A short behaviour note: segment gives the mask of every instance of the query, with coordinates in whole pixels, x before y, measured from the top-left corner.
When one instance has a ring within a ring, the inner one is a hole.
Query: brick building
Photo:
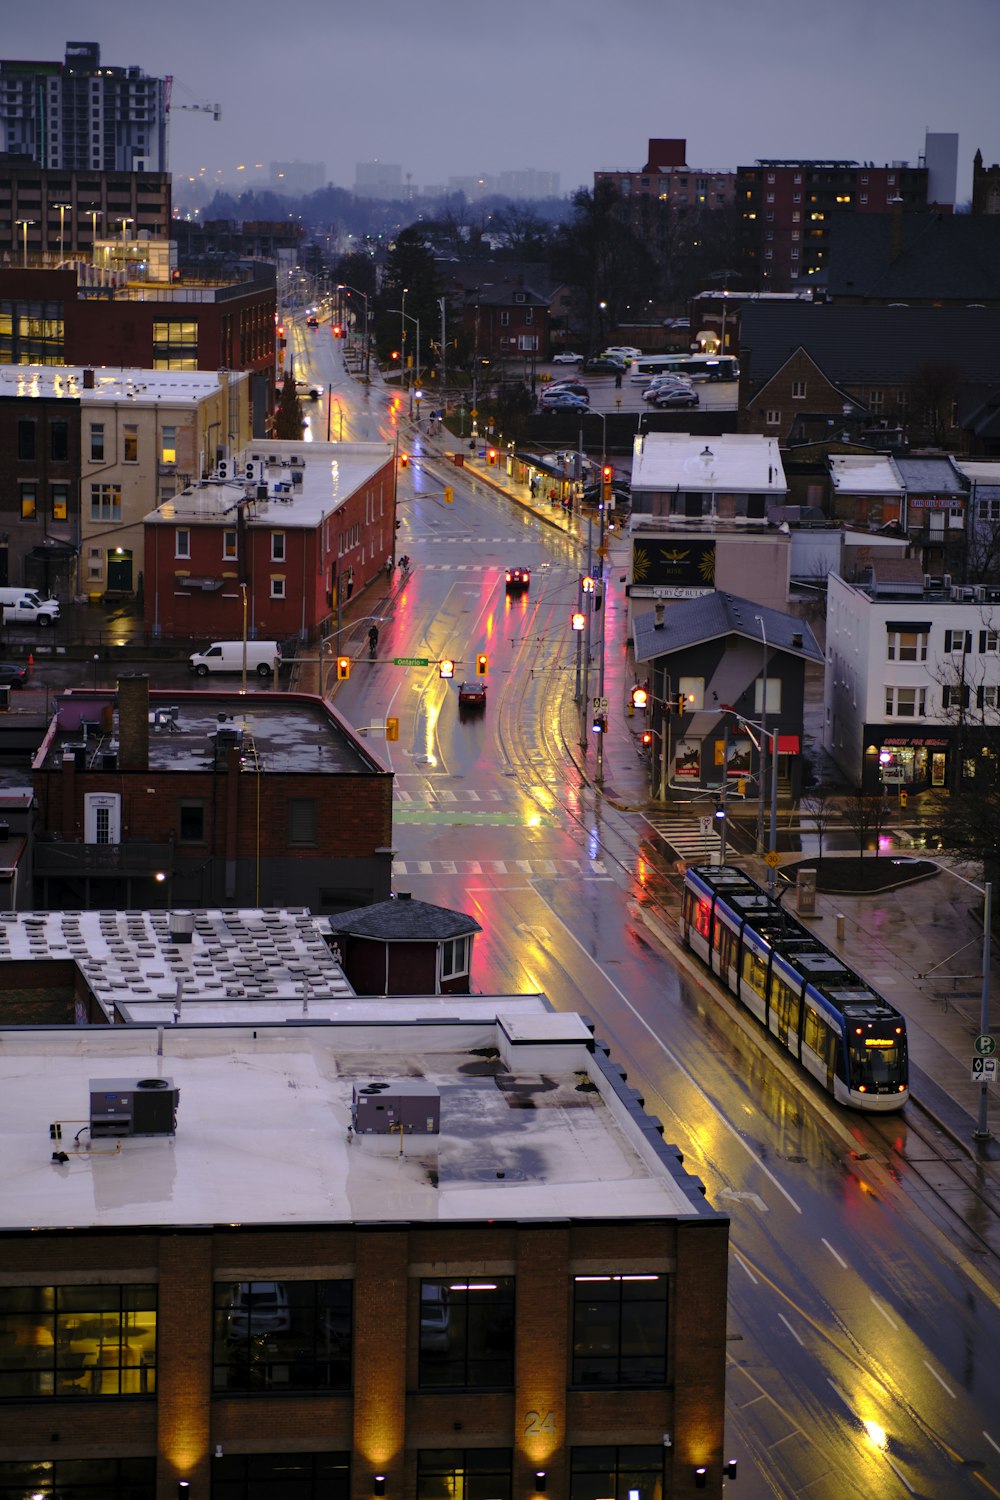
[[[66,597],[75,586],[80,526],[81,417],[79,401],[68,399],[67,386],[41,385],[34,370],[5,371],[0,366],[0,586],[23,584]]]
[[[145,676],[121,678],[116,692],[85,691],[64,694],[31,768],[38,811],[34,852],[35,906],[73,909],[299,903],[320,911],[346,910],[390,895],[392,776],[326,701],[305,695],[237,690],[217,693],[149,693]]]
[[[172,222],[171,178],[167,172],[101,171],[39,167],[24,156],[0,152],[0,254],[10,262],[53,266],[85,256],[99,264],[102,244],[121,236],[124,225],[131,242],[170,241]]]
[[[733,201],[735,190],[735,174],[730,171],[688,167],[687,162],[687,143],[685,139],[650,138],[648,142],[646,163],[640,168],[621,171],[596,171],[594,175],[595,188],[608,182],[622,198],[653,197],[677,207],[719,208]]]
[[[315,639],[333,610],[378,575],[395,549],[395,473],[392,447],[382,443],[300,443],[266,440],[251,444],[237,462],[218,466],[216,476],[180,491],[145,518],[145,620],[152,636],[241,640],[245,625],[250,639]]]
[[[232,912],[202,913],[203,946],[160,945],[127,914],[102,913],[99,949],[138,944],[131,993],[168,966],[168,998],[139,1000],[132,1025],[22,1028],[4,1034],[0,1124],[8,1146],[0,1163],[0,1487],[47,1495],[89,1483],[102,1500],[176,1500],[178,1492],[229,1500],[269,1494],[364,1500],[374,1494],[428,1500],[445,1494],[582,1500],[629,1493],[640,1500],[722,1495],[728,1219],[715,1211],[580,1017],[553,1012],[543,997],[426,996],[408,1000],[319,999],[313,985],[297,999],[193,1004],[178,1021],[173,991],[196,977],[207,944],[233,941]],[[287,924],[269,911],[251,913],[254,941],[281,945]],[[53,1121],[65,1121],[52,1165],[26,1173]],[[85,913],[60,939],[89,949]],[[4,937],[40,955],[46,940],[34,933]],[[134,1113],[160,1091],[168,1102],[155,1119]]]
[[[516,372],[520,360],[534,361],[548,357],[550,315],[548,298],[517,282],[506,281],[476,287],[467,291],[462,315],[464,332],[472,341],[479,359],[501,365],[512,360]]]

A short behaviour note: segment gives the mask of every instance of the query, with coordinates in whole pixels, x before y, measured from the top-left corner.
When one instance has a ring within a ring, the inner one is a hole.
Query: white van
[[[211,672],[242,673],[244,661],[244,650],[247,672],[254,672],[262,678],[269,678],[281,664],[281,647],[277,641],[249,640],[245,643],[241,640],[211,643],[203,652],[193,653],[189,659],[189,668],[200,676],[206,676]]]
[[[43,599],[36,591],[23,587],[0,587],[0,607],[4,624],[15,625],[19,624],[49,627],[57,623],[60,617],[59,602],[54,599]]]

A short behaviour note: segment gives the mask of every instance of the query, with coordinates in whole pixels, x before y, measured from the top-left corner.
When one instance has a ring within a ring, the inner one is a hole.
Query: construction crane
[[[188,104],[178,104],[173,107],[178,110],[210,113],[217,123],[221,117],[221,106],[217,103],[213,104],[196,102]],[[173,83],[173,75],[167,75],[164,80],[165,84],[165,112],[169,114],[171,107],[171,99]]]

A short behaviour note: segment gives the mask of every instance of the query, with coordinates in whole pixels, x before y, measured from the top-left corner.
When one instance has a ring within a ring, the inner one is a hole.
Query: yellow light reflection
[[[526,820],[525,826],[529,828],[535,828],[541,825],[541,813],[535,813],[530,815]]]
[[[887,1435],[885,1429],[873,1421],[869,1420],[862,1423],[865,1429],[871,1442],[880,1450],[884,1450],[887,1446]]]
[[[428,700],[426,704],[425,721],[425,742],[424,746],[425,762],[427,766],[432,767],[437,765],[437,758],[434,752],[434,748],[436,741],[436,727],[441,707],[440,703],[434,705]]]

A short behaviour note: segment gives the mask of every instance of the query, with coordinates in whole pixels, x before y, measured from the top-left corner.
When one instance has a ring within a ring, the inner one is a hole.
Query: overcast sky
[[[220,103],[223,117],[173,110],[170,167],[179,176],[204,168],[235,181],[237,165],[296,159],[324,163],[328,181],[351,189],[357,162],[378,159],[400,165],[415,186],[529,166],[558,173],[563,194],[591,181],[594,169],[633,169],[643,164],[649,136],[685,137],[690,167],[732,169],[762,156],[849,158],[917,163],[927,130],[959,133],[959,201],[971,194],[971,159],[979,146],[988,165],[1000,159],[996,77],[1000,50],[1000,0],[837,0],[821,5],[788,0],[415,0],[176,0],[160,5],[123,5],[120,0],[50,0],[32,6],[1,0],[0,56],[62,61],[66,41],[98,41],[103,62],[174,77],[174,104]]]

